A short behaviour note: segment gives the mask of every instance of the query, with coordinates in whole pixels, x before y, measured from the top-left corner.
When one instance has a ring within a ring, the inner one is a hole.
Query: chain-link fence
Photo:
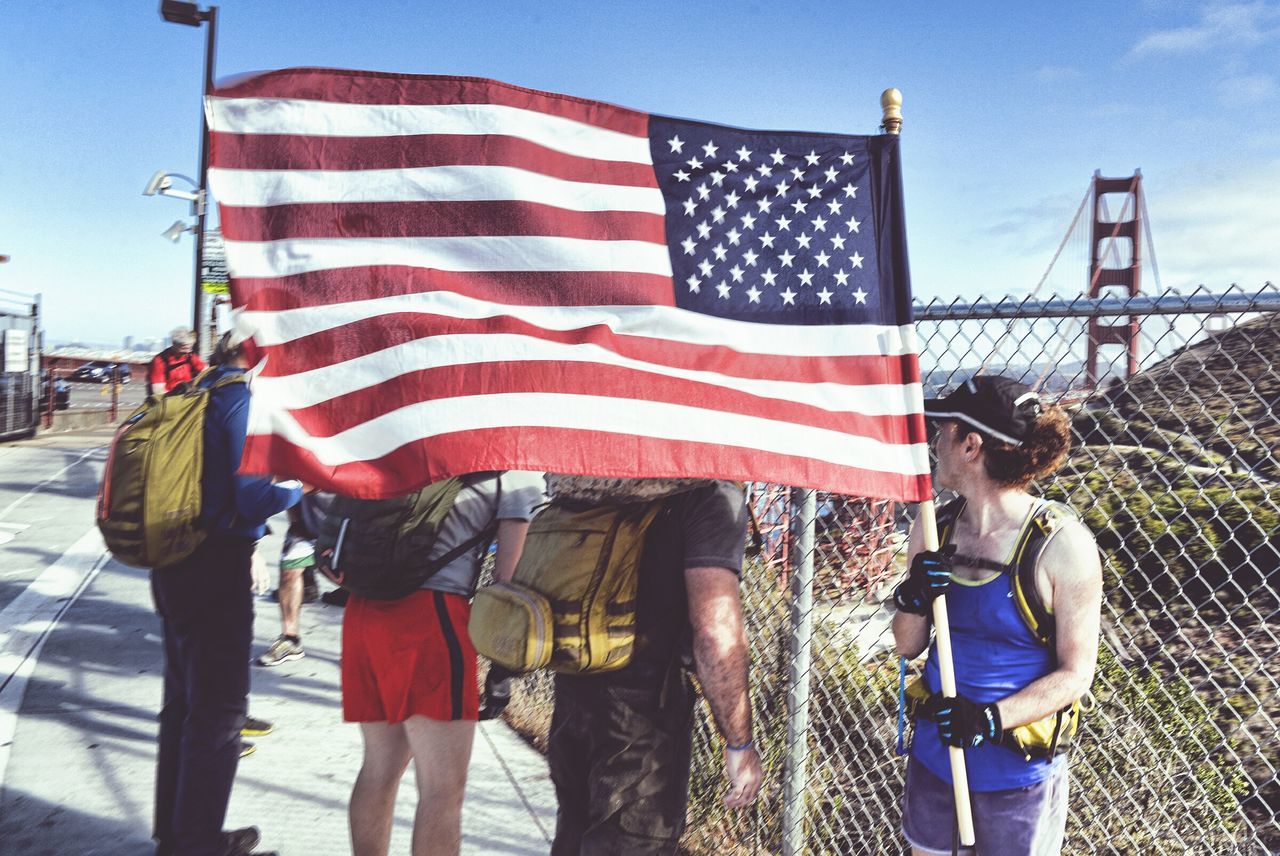
[[[1271,363],[1280,352],[1280,292],[1269,285],[1258,293],[1193,294],[1114,300],[933,302],[916,313],[926,396],[981,370],[1021,377],[1071,409],[1075,448],[1064,470],[1036,490],[1074,505],[1096,536],[1104,558],[1103,639],[1091,710],[1070,760],[1071,796],[1066,853],[1280,853],[1280,639],[1280,372]],[[722,808],[721,744],[704,706],[697,726],[686,848],[689,853],[901,853],[900,802],[905,764],[896,754],[898,677],[887,600],[904,566],[903,547],[911,509],[891,503],[808,492],[814,546],[809,564],[804,508],[786,488],[753,484],[751,494],[765,538],[764,552],[745,569],[743,589],[752,651],[756,730],[767,781],[756,811],[734,813]],[[1139,320],[1139,373],[1124,379],[1103,364],[1093,385],[1085,362],[1091,318],[1110,322]],[[544,675],[527,678],[510,713],[518,728],[542,743],[550,717],[550,680]]]

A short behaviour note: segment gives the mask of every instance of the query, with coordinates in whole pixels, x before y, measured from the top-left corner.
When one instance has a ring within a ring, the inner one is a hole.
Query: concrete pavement
[[[158,622],[151,609],[147,573],[103,559],[92,534],[92,492],[85,489],[101,466],[101,454],[88,454],[102,438],[88,435],[79,442],[64,437],[47,460],[9,448],[0,453],[4,486],[48,484],[40,491],[0,498],[0,521],[14,537],[0,546],[0,569],[20,558],[24,572],[10,579],[0,613],[0,854],[22,856],[148,854],[157,713],[161,694],[162,655]],[[341,722],[338,691],[340,609],[317,604],[304,607],[303,628],[307,657],[272,669],[255,668],[251,712],[278,724],[274,734],[256,739],[257,752],[241,761],[227,826],[258,825],[263,831],[263,848],[310,856],[349,853],[344,807],[361,758],[358,728]],[[485,723],[477,735],[463,817],[464,854],[546,854],[556,805],[543,760],[502,723]],[[411,771],[402,783],[390,852],[407,854],[416,792]],[[263,649],[279,631],[275,603],[259,598],[255,652]],[[260,548],[274,572],[283,520]]]

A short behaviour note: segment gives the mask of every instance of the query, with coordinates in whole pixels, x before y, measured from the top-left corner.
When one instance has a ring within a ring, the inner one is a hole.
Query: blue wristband
[[[754,748],[754,741],[750,740],[740,745],[733,745],[726,740],[725,748],[730,751],[743,751]]]

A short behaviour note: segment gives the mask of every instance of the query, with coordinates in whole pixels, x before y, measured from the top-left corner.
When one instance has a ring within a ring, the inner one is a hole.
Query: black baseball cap
[[[925,418],[936,420],[953,419],[964,423],[973,429],[1018,447],[1031,436],[1037,418],[1041,412],[1040,396],[1029,386],[1009,378],[993,375],[983,375],[967,379],[945,397],[925,400]]]

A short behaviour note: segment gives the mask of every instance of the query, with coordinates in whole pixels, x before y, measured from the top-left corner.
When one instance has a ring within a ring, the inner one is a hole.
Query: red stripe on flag
[[[508,468],[540,471],[556,468],[563,472],[642,478],[693,477],[709,473],[718,478],[752,481],[770,473],[791,473],[790,484],[852,496],[889,497],[913,503],[932,497],[928,475],[910,476],[828,464],[820,461],[750,449],[686,441],[670,441],[597,431],[519,427],[505,427],[448,434],[411,442],[381,458],[336,466],[322,465],[313,454],[279,437],[249,436],[241,472],[284,476],[327,485],[343,495],[371,498],[401,495],[444,478],[492,468],[492,449],[501,448]]]
[[[597,363],[527,362],[494,362],[447,366],[409,372],[370,387],[348,392],[311,407],[288,411],[310,436],[330,437],[383,415],[420,402],[465,397],[483,389],[485,395],[543,393],[600,397],[599,409],[609,409],[611,398],[667,403],[706,410],[759,417],[866,437],[886,444],[907,444],[925,437],[922,416],[914,439],[906,434],[906,416],[874,416],[825,410],[819,407],[771,398],[697,381],[674,378],[635,369]],[[517,425],[521,416],[515,412],[510,421]]]
[[[211,134],[211,167],[262,170],[345,170],[402,169],[460,165],[507,165],[570,181],[657,188],[658,184],[651,165],[600,160],[562,153],[517,137],[498,135],[411,135],[387,137],[318,137],[297,135],[215,133]]]
[[[630,359],[681,369],[716,372],[736,377],[849,385],[914,383],[919,373],[915,354],[896,357],[873,356],[813,357],[765,354],[747,354],[728,348],[616,333],[604,324],[565,330],[550,330],[507,315],[475,319],[463,319],[424,313],[393,313],[359,320],[280,345],[257,348],[255,359],[268,358],[263,377],[281,377],[346,362],[377,351],[429,337],[456,334],[515,334],[568,345],[592,344]],[[503,357],[502,351],[494,351],[496,359]]]
[[[293,204],[264,207],[240,207],[224,205],[220,208],[223,237],[230,240],[263,241],[296,238],[468,236],[547,236],[607,240],[633,240],[665,245],[666,237],[663,215],[615,211],[581,212],[538,203],[517,201],[468,201],[464,202],[378,202]]]
[[[615,271],[587,272],[533,271],[453,272],[397,265],[380,265],[314,271],[275,278],[231,278],[231,290],[235,306],[254,311],[275,311],[437,291],[451,292],[486,301],[515,305],[542,306],[573,305],[675,305],[672,279],[666,276]]]
[[[410,75],[314,68],[296,68],[268,72],[229,82],[215,89],[214,97],[308,99],[332,102],[374,105],[495,104],[531,110],[583,122],[634,136],[648,135],[648,114],[614,105],[519,87],[487,79],[421,75]]]

